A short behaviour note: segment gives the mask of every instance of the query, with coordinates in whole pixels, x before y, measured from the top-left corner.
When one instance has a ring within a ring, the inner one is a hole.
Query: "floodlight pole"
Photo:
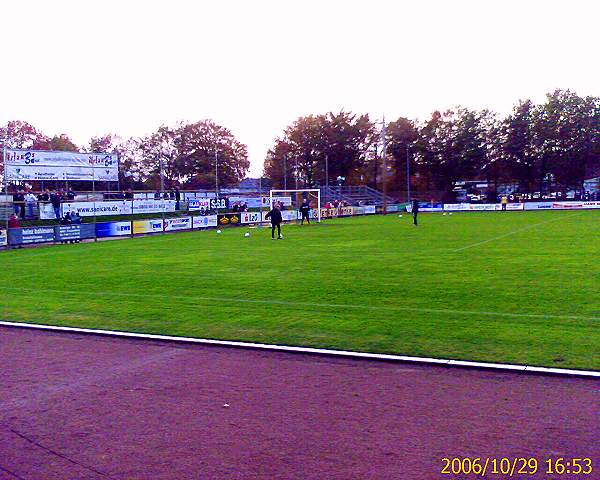
[[[262,227],[262,223],[263,217],[262,219],[263,206],[263,202],[262,195],[263,197],[262,190],[262,173],[259,179],[259,201],[260,205],[259,210],[259,217],[258,228]]]
[[[92,178],[93,200],[93,209],[94,217],[93,215],[94,231],[94,241],[97,242],[98,240],[96,230],[96,224],[97,220],[96,215],[95,186],[95,177],[96,169],[94,166],[92,169],[93,178]]]
[[[411,202],[410,175],[410,164],[409,149],[409,145],[407,142],[406,147],[406,169],[407,175],[406,173],[407,189],[407,202]]]
[[[218,185],[218,151],[215,147],[215,192],[217,204],[217,214],[218,212],[218,198],[219,200],[218,190],[219,186]]]
[[[6,220],[5,220],[7,248],[9,247],[8,240],[9,215],[10,210],[8,206],[9,205],[8,198],[8,183],[7,179],[6,156],[6,143],[8,143],[8,127],[7,130],[7,135],[6,142],[3,148],[3,167],[4,171],[3,175],[4,187],[6,210]],[[14,205],[13,210],[14,212]]]
[[[387,149],[386,136],[386,130],[385,117],[383,117],[383,122],[381,134],[381,139],[383,146],[382,154],[383,160],[383,185],[382,183],[383,189],[383,214],[386,215],[387,213],[387,164],[386,153]]]
[[[325,168],[326,186],[327,196],[328,194],[329,187],[328,174],[328,154],[325,154]]]
[[[286,165],[287,157],[287,153],[283,155],[283,165],[284,183],[284,190],[287,190],[287,169]]]
[[[160,197],[160,201],[163,205],[162,209],[162,232],[164,235],[165,223],[165,210],[166,204],[164,196],[164,168],[163,157],[159,152],[160,175],[160,184],[161,190]]]

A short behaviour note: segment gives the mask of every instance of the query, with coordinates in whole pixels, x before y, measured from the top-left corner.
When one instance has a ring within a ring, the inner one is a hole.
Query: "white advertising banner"
[[[7,235],[6,230],[1,229],[0,232],[0,246],[6,246],[7,244]]]
[[[235,203],[246,203],[248,208],[252,208],[269,207],[270,197],[268,196],[263,196],[262,198],[257,196],[228,196],[229,203],[230,207]],[[292,198],[289,196],[273,196],[274,203],[281,203],[285,206],[292,206]]]
[[[565,202],[553,202],[551,208],[560,210],[565,209],[591,209],[600,208],[600,201],[567,201]]]
[[[65,202],[61,204],[61,216],[68,212],[77,212],[81,217],[97,216],[141,214],[167,212],[175,212],[176,201],[172,200],[130,200],[128,201],[108,201],[86,202]],[[42,219],[51,219],[55,218],[53,209],[51,205],[45,204],[40,213]]]
[[[242,212],[241,215],[241,223],[243,224],[247,224],[260,223],[261,221],[261,213],[259,212]]]
[[[444,204],[444,210],[447,211],[496,211],[496,204],[477,204],[461,203],[456,204]]]
[[[192,217],[182,217],[180,218],[170,218],[164,220],[164,230],[166,231],[183,230],[187,230],[192,229]]]
[[[160,200],[148,199],[146,200],[135,200],[128,202],[129,204],[133,203],[133,209],[131,213],[136,214],[154,213],[167,212],[175,212],[176,204],[177,202],[174,200]]]
[[[210,215],[208,216],[198,216],[192,217],[193,219],[192,228],[197,229],[195,228],[200,228],[217,227],[217,215]]]
[[[556,210],[589,209],[600,209],[600,201],[575,201],[553,202],[549,202],[527,202],[523,205],[525,210],[547,210],[551,209]]]
[[[506,206],[506,210],[511,211],[519,211],[524,210],[524,204],[522,203],[508,203]],[[502,205],[497,203],[496,210],[502,210]]]
[[[498,211],[502,210],[502,206],[500,203],[490,204],[479,204],[460,203],[456,204],[444,204],[443,209],[446,211]],[[510,203],[506,205],[506,210],[514,211],[515,210],[524,210],[524,205],[520,203]]]
[[[7,180],[20,181],[32,180],[47,181],[118,181],[118,155],[103,153],[99,154],[87,153],[23,150],[6,150],[6,174]]]
[[[41,219],[56,219],[56,216],[53,207],[51,203],[40,202],[38,203],[39,209],[40,220]]]
[[[375,214],[376,212],[376,206],[374,205],[366,205],[368,206],[364,206],[364,213],[367,214]]]
[[[131,202],[117,201],[100,201],[98,202],[65,202],[61,204],[61,215],[63,216],[68,212],[76,212],[82,217],[116,215],[122,215],[131,214]]]
[[[589,201],[587,202],[583,202],[582,204],[582,208],[587,209],[600,209],[600,201]]]

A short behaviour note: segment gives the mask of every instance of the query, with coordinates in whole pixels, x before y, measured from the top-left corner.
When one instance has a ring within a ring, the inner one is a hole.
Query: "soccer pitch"
[[[459,359],[600,370],[600,211],[551,212],[456,213],[451,216],[421,214],[419,228],[412,227],[408,214],[340,219],[309,226],[284,225],[282,242],[270,240],[270,229],[228,228],[220,236],[213,230],[112,241],[0,252],[0,263],[4,278],[0,285],[0,320],[184,336]]]

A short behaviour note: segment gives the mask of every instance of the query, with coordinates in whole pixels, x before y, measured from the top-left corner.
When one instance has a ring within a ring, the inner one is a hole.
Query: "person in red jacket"
[[[20,223],[16,215],[14,214],[10,216],[8,222],[8,228],[21,228]]]

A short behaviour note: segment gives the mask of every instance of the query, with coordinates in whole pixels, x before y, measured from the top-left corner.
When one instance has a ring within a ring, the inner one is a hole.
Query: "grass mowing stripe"
[[[471,248],[492,242],[515,234],[531,229],[538,227],[538,226],[566,219],[564,218],[557,218],[541,222],[518,229],[499,236],[469,245],[453,250],[453,252],[459,252]],[[582,213],[580,212],[575,214],[567,216],[566,218],[573,218],[571,217],[582,215]]]
[[[570,315],[536,314],[526,314],[503,312],[477,311],[465,310],[441,309],[384,305],[337,304],[329,303],[296,302],[281,300],[272,300],[237,298],[233,297],[237,303],[289,306],[303,308],[308,307],[342,309],[359,309],[381,311],[403,311],[419,313],[429,313],[471,316],[475,315],[499,317],[545,319],[579,320],[588,321],[600,321],[600,317],[593,317]],[[0,290],[9,290],[34,293],[55,293],[76,295],[89,297],[91,295],[138,298],[153,298],[161,300],[173,300],[203,302],[231,302],[232,297],[216,297],[185,295],[172,295],[150,294],[123,292],[91,291],[86,292],[73,290],[32,289],[1,286]]]

